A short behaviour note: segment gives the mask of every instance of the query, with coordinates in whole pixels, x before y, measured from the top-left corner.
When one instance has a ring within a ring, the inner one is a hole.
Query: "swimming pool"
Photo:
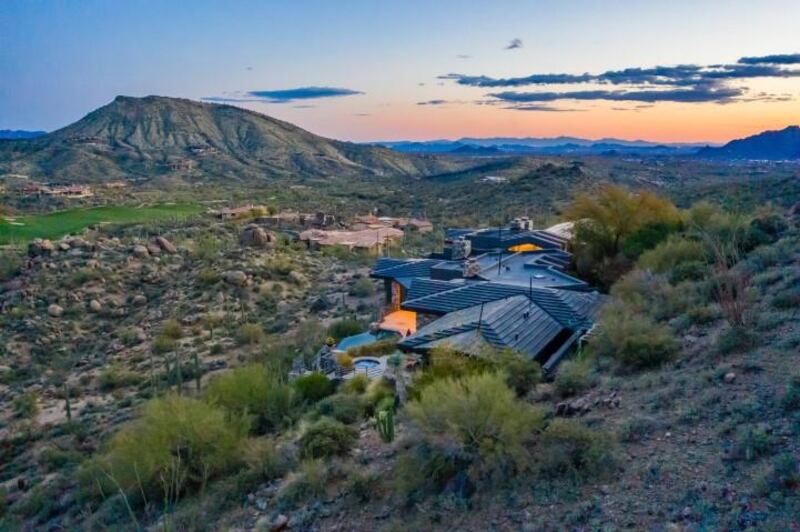
[[[336,347],[336,351],[346,351],[349,349],[376,342],[379,338],[374,334],[369,332],[365,332],[359,334],[343,338],[340,341]]]

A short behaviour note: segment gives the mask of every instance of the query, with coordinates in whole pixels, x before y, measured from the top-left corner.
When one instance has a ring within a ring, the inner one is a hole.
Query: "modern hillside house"
[[[593,317],[602,297],[584,282],[565,273],[562,269],[569,263],[570,255],[565,249],[567,241],[564,237],[542,230],[531,229],[529,220],[520,219],[507,228],[479,230],[460,229],[448,231],[444,251],[421,259],[378,259],[371,273],[372,277],[384,280],[387,305],[381,328],[385,323],[406,336],[398,345],[403,350],[423,353],[435,347],[447,344],[466,354],[478,355],[488,347],[514,349],[540,362],[545,369],[551,369],[593,325]]]

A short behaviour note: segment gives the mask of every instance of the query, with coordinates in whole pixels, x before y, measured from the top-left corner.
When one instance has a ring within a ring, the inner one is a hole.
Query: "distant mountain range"
[[[0,130],[0,140],[7,139],[29,139],[38,137],[48,134],[44,131],[36,131],[14,130]]]
[[[115,100],[65,128],[34,138],[0,141],[0,174],[11,173],[64,182],[87,182],[126,179],[139,181],[165,177],[170,180],[228,182],[245,181],[325,179],[378,176],[419,177],[460,170],[476,163],[452,158],[403,153],[378,146],[369,146],[323,138],[293,125],[259,113],[232,106],[156,96],[140,98],[119,96]]]
[[[401,141],[378,142],[373,144],[384,146],[406,153],[417,153],[486,156],[513,155],[560,155],[564,154],[583,155],[623,154],[682,155],[691,155],[708,144],[688,143],[659,143],[640,140],[631,141],[611,138],[595,140],[563,136],[550,138],[522,137],[461,138],[457,140]]]
[[[720,147],[707,147],[699,150],[698,156],[705,158],[739,160],[800,160],[800,126],[790,126],[782,130],[774,131],[768,131],[742,139],[734,140]]]

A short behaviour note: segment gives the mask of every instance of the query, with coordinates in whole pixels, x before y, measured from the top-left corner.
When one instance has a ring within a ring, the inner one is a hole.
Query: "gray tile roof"
[[[401,305],[402,308],[419,312],[437,314],[444,314],[518,295],[529,296],[534,303],[564,326],[570,328],[581,328],[587,322],[599,301],[599,295],[595,292],[573,292],[565,290],[540,289],[536,288],[531,290],[527,287],[488,282],[478,282],[474,283],[460,283],[449,290],[443,290],[414,299],[409,296]]]
[[[414,334],[404,339],[398,346],[407,349],[424,350],[447,343],[459,350],[474,355],[480,354],[481,344],[485,342],[497,348],[511,348],[535,358],[563,332],[570,332],[566,328],[542,308],[532,302],[527,296],[517,295],[487,303],[475,305],[450,313],[420,329]]]

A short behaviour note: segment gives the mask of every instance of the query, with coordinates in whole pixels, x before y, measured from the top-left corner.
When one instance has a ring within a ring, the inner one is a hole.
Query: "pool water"
[[[369,332],[365,332],[356,335],[342,338],[336,347],[336,350],[341,351],[346,351],[349,349],[373,343],[377,341],[377,336]]]
[[[357,369],[367,370],[378,366],[381,364],[378,360],[366,358],[361,358],[363,359],[358,359],[354,361],[354,367]]]

